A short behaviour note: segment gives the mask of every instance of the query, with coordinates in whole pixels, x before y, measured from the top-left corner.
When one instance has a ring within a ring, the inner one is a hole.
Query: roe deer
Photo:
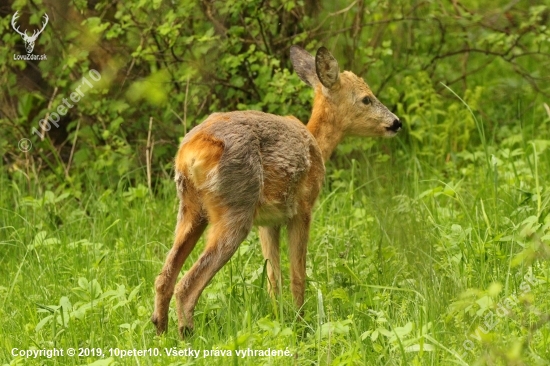
[[[315,58],[299,46],[291,46],[290,53],[292,65],[300,78],[315,89],[312,114],[307,126],[294,117],[285,117],[254,111],[241,111],[213,114],[184,137],[175,159],[175,179],[180,202],[174,244],[155,283],[156,292],[155,307],[152,319],[159,335],[167,329],[169,304],[182,266],[208,224],[211,226],[204,251],[178,284],[175,291],[180,336],[193,329],[193,312],[201,293],[213,277],[232,256],[254,225],[258,225],[263,255],[268,262],[269,291],[272,296],[278,294],[281,284],[279,245],[280,226],[285,224],[288,230],[291,289],[295,304],[299,309],[304,303],[306,268],[306,253],[312,208],[321,188],[325,171],[324,164],[342,138],[349,135],[370,136],[393,136],[401,129],[401,122],[377,99],[364,81],[351,72],[340,73],[337,61],[325,47],[318,48]]]

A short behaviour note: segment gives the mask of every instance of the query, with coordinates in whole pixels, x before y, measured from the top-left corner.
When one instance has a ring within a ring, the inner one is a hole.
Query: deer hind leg
[[[309,230],[311,218],[311,212],[301,213],[293,217],[289,222],[287,227],[288,229],[289,251],[290,269],[291,290],[296,307],[300,309],[304,303],[306,268],[306,263],[307,245],[309,237]]]
[[[270,227],[259,227],[259,233],[263,256],[267,260],[268,290],[272,298],[274,298],[280,294],[282,279],[281,280],[280,261],[280,252],[279,250],[280,246],[279,242],[280,234],[280,226],[274,226]]]
[[[193,318],[194,309],[201,294],[204,289],[217,272],[226,264],[238,248],[240,243],[246,238],[252,226],[252,215],[244,215],[237,213],[233,213],[227,210],[225,214],[211,219],[211,227],[209,230],[207,242],[205,249],[198,259],[177,285],[176,288],[176,300],[180,334],[183,338],[185,334],[191,331],[194,327]]]
[[[155,282],[156,295],[155,298],[155,308],[151,318],[152,321],[155,325],[159,335],[166,331],[168,320],[168,313],[170,301],[173,294],[177,278],[183,264],[195,246],[207,225],[207,221],[196,205],[190,204],[184,204],[183,198],[180,205],[174,243],[172,248],[168,254],[163,267]]]

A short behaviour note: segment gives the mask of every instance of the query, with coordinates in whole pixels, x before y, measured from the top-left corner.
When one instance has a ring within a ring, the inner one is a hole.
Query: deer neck
[[[307,128],[317,141],[322,153],[323,161],[326,162],[330,157],[343,137],[339,119],[337,117],[336,106],[331,103],[323,94],[321,90],[317,90],[314,99],[312,114],[308,123]]]

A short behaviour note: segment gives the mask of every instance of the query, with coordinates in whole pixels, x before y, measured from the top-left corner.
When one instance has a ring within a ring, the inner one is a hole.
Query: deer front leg
[[[259,234],[263,255],[267,262],[268,286],[268,290],[271,297],[274,298],[280,294],[282,279],[281,280],[280,261],[280,246],[279,242],[280,234],[280,226],[274,226],[272,227],[259,227]]]
[[[290,270],[291,290],[296,307],[299,309],[303,306],[305,290],[306,266],[307,245],[309,237],[309,230],[311,218],[311,212],[298,214],[289,221],[288,226],[289,250]]]

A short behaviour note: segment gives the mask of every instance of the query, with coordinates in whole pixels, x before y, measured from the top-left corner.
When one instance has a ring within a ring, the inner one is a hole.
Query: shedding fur
[[[313,206],[320,192],[325,172],[324,164],[341,140],[348,135],[393,137],[402,126],[397,117],[378,101],[366,83],[351,72],[340,73],[336,59],[322,46],[314,57],[300,47],[292,46],[291,61],[299,77],[314,88],[315,95],[312,114],[307,126],[291,115],[286,117],[255,111],[239,111],[213,114],[184,137],[175,160],[175,181],[180,202],[174,244],[156,281],[155,309],[151,318],[159,335],[167,329],[169,304],[175,288],[179,330],[182,337],[193,328],[193,312],[201,293],[213,277],[233,255],[254,225],[260,226],[260,238],[263,254],[268,264],[269,291],[274,297],[280,292],[282,282],[279,253],[280,228],[286,225],[288,233],[290,264],[290,285],[296,308],[302,308],[305,292],[307,246]],[[208,224],[209,228],[206,248],[176,287],[177,275]]]

